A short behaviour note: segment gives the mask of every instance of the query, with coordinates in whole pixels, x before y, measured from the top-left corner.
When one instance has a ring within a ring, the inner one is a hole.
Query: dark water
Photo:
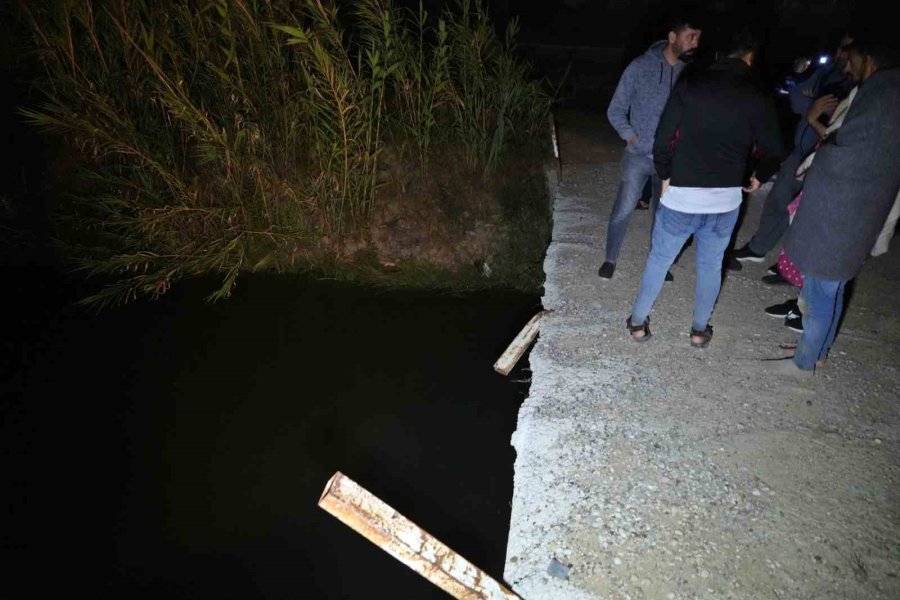
[[[0,324],[0,570],[0,599],[76,598],[117,599],[444,598],[448,596],[316,506],[326,481],[339,469],[496,578],[502,575],[510,513],[514,453],[509,442],[527,385],[511,381],[528,376],[526,358],[508,378],[494,373],[492,363],[538,308],[538,297],[500,293],[453,296],[417,293],[386,293],[286,276],[242,278],[232,300],[213,306],[202,301],[214,284],[198,282],[181,285],[160,302],[135,304],[94,316],[70,305],[88,290],[62,272],[50,244],[48,217],[60,195],[45,188],[66,149],[43,139],[16,114],[16,107],[35,105],[14,44],[0,46],[0,196],[7,203],[0,218],[0,274],[5,307]]]
[[[52,303],[53,292],[65,294],[45,271],[31,283],[22,269],[3,272],[19,289],[14,314],[30,326],[13,330],[20,339],[9,353],[0,427],[0,458],[3,475],[2,543],[4,548],[3,598],[43,598],[87,595],[93,598],[443,598],[447,596],[316,506],[328,478],[339,469],[495,577],[502,576],[510,512],[514,452],[508,443],[527,385],[510,381],[523,377],[524,360],[508,379],[493,372],[492,363],[537,308],[537,298],[513,294],[477,294],[460,297],[380,292],[283,276],[242,279],[232,300],[212,306],[201,300],[208,287],[188,283],[157,303],[138,304],[93,316]]]

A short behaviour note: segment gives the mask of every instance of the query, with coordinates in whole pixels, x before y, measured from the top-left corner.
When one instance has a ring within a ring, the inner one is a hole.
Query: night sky
[[[832,51],[846,28],[870,28],[874,23],[892,22],[887,3],[865,0],[719,0],[704,2],[683,3],[646,0],[491,0],[492,13],[500,24],[513,15],[519,17],[522,30],[519,40],[524,42],[625,48],[627,55],[636,55],[654,41],[664,38],[668,16],[686,11],[701,15],[704,33],[704,43],[710,51],[727,42],[730,33],[740,28],[751,27],[764,41],[769,64],[788,64],[798,55]],[[439,0],[425,2],[432,14],[443,3]]]

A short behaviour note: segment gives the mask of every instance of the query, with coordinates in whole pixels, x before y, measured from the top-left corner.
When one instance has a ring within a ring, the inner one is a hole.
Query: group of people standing
[[[755,37],[745,31],[734,36],[724,57],[708,67],[683,73],[686,60],[699,45],[703,27],[684,17],[672,23],[667,36],[629,64],[621,77],[607,112],[610,122],[627,145],[622,161],[621,182],[607,228],[606,255],[597,275],[604,279],[613,278],[629,221],[646,183],[651,182],[652,246],[626,328],[636,342],[650,339],[650,312],[666,280],[673,280],[669,270],[692,236],[696,250],[696,287],[690,344],[706,348],[714,335],[710,320],[721,287],[723,263],[761,262],[787,234],[777,261],[770,269],[773,276],[801,287],[800,299],[765,309],[770,314],[803,321],[794,328],[802,333],[798,343],[785,348],[784,355],[767,362],[764,367],[795,376],[810,376],[828,355],[842,314],[845,285],[857,275],[868,255],[885,252],[900,211],[900,155],[893,147],[900,134],[900,54],[893,39],[864,34],[843,37],[833,62],[823,66],[791,90],[791,108],[801,116],[790,153],[784,151],[773,100],[761,87],[753,69],[761,50]],[[745,194],[753,193],[772,176],[777,177],[766,199],[758,229],[749,242],[726,257]]]

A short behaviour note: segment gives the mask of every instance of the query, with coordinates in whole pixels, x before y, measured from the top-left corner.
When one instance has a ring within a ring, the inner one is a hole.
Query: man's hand
[[[750,184],[747,186],[742,188],[743,191],[747,193],[752,193],[758,190],[761,184],[754,174],[750,179]]]
[[[814,101],[806,113],[806,120],[811,124],[818,121],[819,118],[824,114],[832,112],[837,106],[839,102],[836,96],[829,94],[821,97]]]
[[[665,179],[661,181],[661,190],[660,197],[664,196],[668,188],[670,183],[670,179]]]
[[[636,135],[634,135],[629,141],[628,143],[632,145],[636,144],[638,140],[638,136]]]

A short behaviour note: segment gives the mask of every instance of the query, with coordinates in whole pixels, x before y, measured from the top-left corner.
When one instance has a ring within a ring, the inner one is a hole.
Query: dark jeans
[[[765,200],[763,210],[758,228],[749,243],[750,250],[757,254],[765,254],[773,250],[781,237],[787,230],[790,223],[787,207],[802,189],[803,183],[795,178],[795,173],[806,154],[795,149],[783,162],[771,190]]]

